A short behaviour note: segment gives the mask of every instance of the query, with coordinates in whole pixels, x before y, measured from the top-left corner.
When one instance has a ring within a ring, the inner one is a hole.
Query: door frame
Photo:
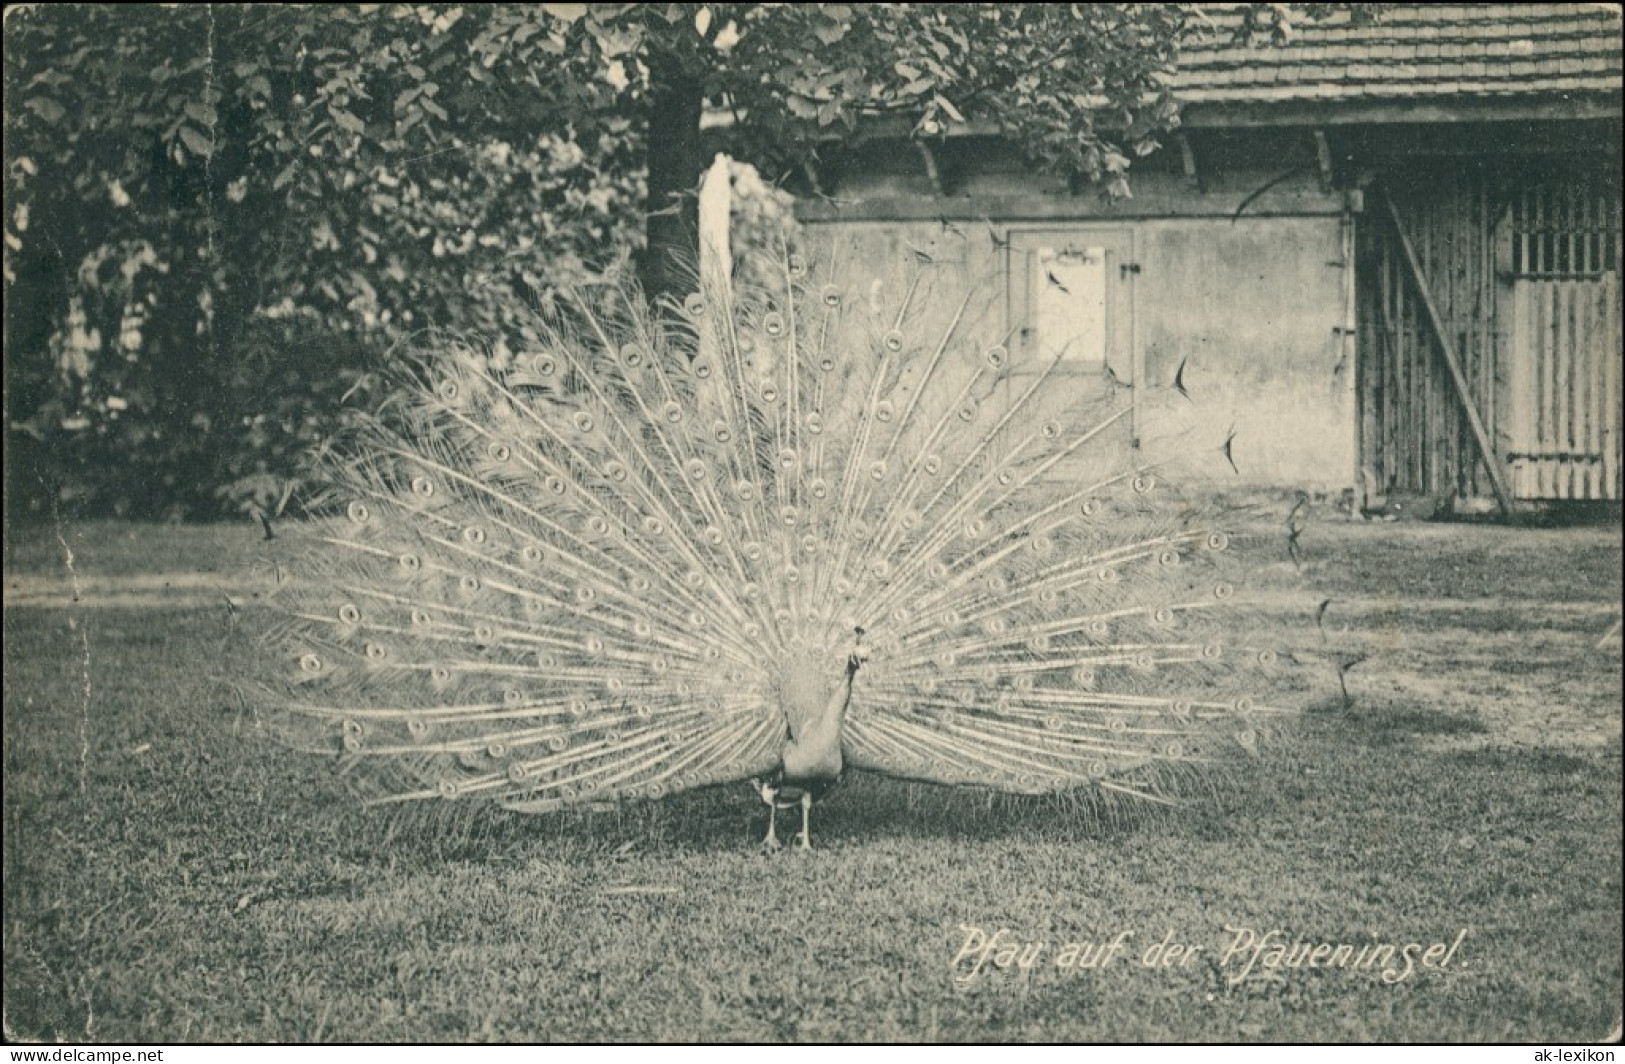
[[[1139,447],[1141,383],[1145,377],[1135,308],[1134,279],[1140,269],[1135,256],[1136,226],[1124,221],[1101,222],[1091,221],[1012,226],[1007,231],[1007,333],[1014,348],[1012,362],[1036,368],[1037,254],[1041,249],[1100,247],[1105,250],[1106,318],[1106,346],[1103,363],[1125,387],[1130,405],[1130,436],[1133,447]],[[1101,381],[1102,393],[1115,403],[1117,389]],[[1062,368],[1063,377],[1080,378],[1084,370]]]

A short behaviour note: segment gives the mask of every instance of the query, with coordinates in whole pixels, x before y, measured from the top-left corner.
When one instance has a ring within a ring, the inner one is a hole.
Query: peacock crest
[[[1251,692],[1274,658],[1226,639],[1237,578],[1230,538],[1133,461],[1126,400],[1087,393],[1051,366],[1020,365],[998,332],[1000,305],[948,271],[923,265],[907,283],[846,288],[834,268],[782,250],[723,278],[699,278],[689,298],[652,313],[637,293],[612,286],[575,295],[537,325],[543,342],[511,359],[450,339],[420,357],[413,377],[327,454],[320,516],[285,594],[286,618],[274,637],[292,693],[279,698],[307,748],[332,752],[368,800],[486,799],[531,812],[588,800],[641,799],[752,777],[788,786],[850,767],[914,779],[1034,794],[1081,789],[1157,802],[1180,777],[1255,746],[1268,710]]]

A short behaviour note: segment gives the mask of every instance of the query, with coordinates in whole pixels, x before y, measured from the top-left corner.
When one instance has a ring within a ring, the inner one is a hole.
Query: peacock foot
[[[775,853],[780,851],[784,848],[776,835],[768,835],[764,839],[761,845],[762,850],[767,853]]]
[[[806,833],[797,834],[798,845],[798,849],[805,851],[811,851],[812,847],[810,842],[810,838]]]

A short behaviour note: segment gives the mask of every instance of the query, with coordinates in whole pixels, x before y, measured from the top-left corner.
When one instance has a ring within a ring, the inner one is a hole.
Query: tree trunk
[[[701,82],[683,70],[675,59],[651,57],[651,107],[647,146],[648,189],[645,251],[638,267],[646,296],[652,301],[665,294],[680,296],[693,289],[697,257],[698,203],[696,189],[705,166],[701,150],[700,125],[704,94]]]

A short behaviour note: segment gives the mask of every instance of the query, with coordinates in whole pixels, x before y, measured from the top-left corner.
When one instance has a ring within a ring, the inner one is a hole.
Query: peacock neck
[[[818,722],[818,731],[833,733],[838,742],[850,706],[853,690],[854,673],[849,671],[843,681],[837,688],[823,709]]]
[[[852,697],[856,666],[849,664],[845,677],[820,703],[817,693],[821,686],[796,684],[807,677],[790,677],[786,692],[786,711],[790,726],[790,738],[784,753],[784,770],[786,778],[797,780],[833,778],[842,771],[841,737],[845,719]]]

